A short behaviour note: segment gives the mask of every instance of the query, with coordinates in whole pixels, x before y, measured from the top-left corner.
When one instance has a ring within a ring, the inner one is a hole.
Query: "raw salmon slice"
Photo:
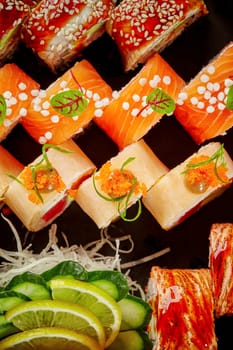
[[[166,107],[172,104],[185,84],[181,77],[179,77],[173,69],[159,54],[155,54],[152,58],[149,59],[136,76],[115,95],[115,97],[105,109],[102,115],[93,119],[99,127],[103,129],[106,133],[118,146],[121,149],[128,145],[141,139],[162,117],[166,112]]]
[[[22,119],[22,124],[30,135],[38,142],[42,144],[46,143],[59,144],[64,142],[82,131],[94,117],[102,114],[104,108],[109,102],[112,96],[112,89],[101,77],[90,63],[86,60],[77,63],[60,77],[45,90],[41,90],[39,96],[33,100],[26,117]]]
[[[233,126],[233,103],[227,103],[229,91],[232,85],[233,87],[233,42],[231,42],[205,67],[198,73],[194,79],[189,82],[180,93],[179,96],[175,113],[177,119],[191,136],[198,145],[205,141],[224,134],[229,129]]]
[[[11,131],[22,118],[27,116],[28,110],[29,105],[34,97],[38,95],[39,89],[39,84],[30,77],[15,64],[7,64],[0,68],[0,141],[6,138]]]

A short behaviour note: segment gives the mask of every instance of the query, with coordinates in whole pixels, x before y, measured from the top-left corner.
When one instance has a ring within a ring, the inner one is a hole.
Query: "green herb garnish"
[[[160,88],[156,88],[147,96],[146,100],[146,104],[144,108],[140,110],[138,114],[136,115],[140,115],[146,108],[150,107],[154,111],[160,114],[168,114],[172,113],[175,109],[175,103],[173,99],[165,92]]]
[[[233,84],[229,89],[227,97],[226,106],[228,109],[233,110]]]
[[[7,106],[6,101],[3,95],[0,95],[0,126],[2,125],[6,116]]]

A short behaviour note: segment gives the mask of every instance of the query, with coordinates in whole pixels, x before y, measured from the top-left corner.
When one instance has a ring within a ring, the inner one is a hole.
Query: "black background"
[[[233,211],[232,207],[233,187],[231,186],[224,194],[207,205],[189,218],[183,223],[168,232],[162,230],[150,213],[144,207],[142,216],[135,222],[127,223],[120,220],[109,226],[109,233],[114,237],[131,234],[135,244],[133,252],[129,255],[122,255],[122,262],[138,259],[170,246],[171,252],[149,263],[140,265],[131,269],[131,276],[145,287],[152,264],[172,268],[196,268],[208,266],[209,241],[210,226],[214,223],[233,222]],[[233,0],[205,0],[210,13],[197,21],[188,28],[167,48],[160,54],[176,71],[187,82],[192,78],[227,44],[233,40]],[[168,167],[172,168],[184,160],[199,148],[176,120],[172,115],[162,119],[144,138],[145,142],[150,146],[155,153]],[[134,71],[124,75],[117,48],[109,36],[106,34],[90,45],[78,59],[85,58],[89,60],[105,80],[115,89],[119,89],[136,74],[140,67]],[[100,232],[96,226],[79,207],[74,202],[56,221],[61,246],[63,244],[61,232],[65,233],[70,244],[83,244],[100,238]],[[117,147],[93,122],[82,135],[74,139],[80,147],[98,167],[110,158],[118,153]],[[19,161],[26,165],[40,154],[41,146],[35,143],[19,124],[2,143]],[[62,73],[54,74],[22,44],[11,60],[16,63],[45,88]],[[219,350],[231,349],[232,343],[233,317],[224,317],[216,321],[216,332],[219,339]],[[39,251],[46,245],[48,238],[48,227],[40,232],[27,234],[26,244],[31,243],[35,252]],[[0,219],[0,247],[13,250],[16,246],[11,231],[6,222]],[[224,135],[213,140],[223,142],[228,153],[233,157],[233,128]],[[13,222],[24,240],[27,230],[12,213],[9,217]],[[106,254],[113,253],[106,250]]]

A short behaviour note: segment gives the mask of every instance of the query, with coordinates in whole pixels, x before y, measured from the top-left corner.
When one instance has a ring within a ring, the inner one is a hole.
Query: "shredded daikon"
[[[19,274],[27,271],[39,274],[53,267],[60,262],[66,260],[70,260],[78,262],[88,271],[99,270],[116,270],[120,271],[129,269],[124,273],[128,282],[132,293],[140,293],[141,297],[145,298],[144,290],[137,281],[133,281],[130,276],[130,268],[153,259],[169,252],[171,248],[166,248],[147,257],[127,263],[121,264],[121,259],[120,254],[127,254],[132,252],[134,248],[134,243],[130,235],[125,235],[114,239],[108,234],[108,230],[104,229],[100,231],[100,239],[89,243],[83,246],[74,244],[70,246],[65,234],[63,233],[64,240],[66,244],[66,247],[58,246],[58,240],[56,235],[57,231],[57,224],[52,224],[49,230],[49,240],[45,248],[38,254],[34,253],[30,245],[23,249],[19,235],[11,221],[1,214],[2,218],[8,223],[16,240],[17,246],[17,251],[11,251],[0,248],[0,256],[3,260],[0,265],[0,287],[6,286],[13,277]],[[106,245],[110,246],[113,252],[113,256],[105,256],[99,251]],[[120,246],[122,241],[129,241],[129,249],[121,249]]]

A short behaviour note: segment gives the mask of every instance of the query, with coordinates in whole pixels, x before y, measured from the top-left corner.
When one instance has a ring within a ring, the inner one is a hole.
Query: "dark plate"
[[[151,266],[156,264],[162,267],[179,268],[196,268],[208,266],[209,241],[210,226],[214,223],[233,222],[232,202],[233,196],[233,186],[221,196],[214,200],[174,229],[168,232],[162,230],[150,213],[144,207],[142,216],[135,222],[127,223],[120,220],[109,227],[109,233],[114,237],[130,234],[134,240],[135,248],[131,254],[122,256],[123,262],[141,258],[169,246],[171,252],[151,262],[137,266],[131,270],[131,276],[139,282],[144,287],[148,279]],[[229,41],[233,40],[233,0],[205,0],[209,10],[209,15],[197,21],[183,32],[161,55],[176,71],[184,79],[188,81],[222,49]],[[173,117],[165,117],[143,138],[156,154],[168,167],[172,168],[184,160],[199,148]],[[89,60],[107,82],[115,89],[122,87],[136,72],[123,73],[119,55],[113,42],[106,34],[88,47],[83,53],[83,57]],[[62,244],[61,232],[65,233],[70,244],[83,244],[100,238],[100,232],[92,221],[82,211],[74,202],[56,221],[58,232]],[[87,130],[75,140],[83,150],[98,167],[118,152],[116,145],[95,125],[91,124]],[[33,141],[29,135],[18,125],[2,144],[17,158],[26,165],[40,153],[41,147]],[[22,45],[12,60],[45,87],[57,77],[53,74],[28,50]],[[225,317],[216,321],[216,331],[219,338],[219,350],[229,349],[232,339],[231,331],[233,326],[233,317]],[[48,238],[48,227],[40,232],[27,234],[26,244],[31,242],[34,250],[38,252],[46,245]],[[0,219],[0,247],[8,249],[14,249],[16,245],[9,227],[4,221]],[[222,142],[229,153],[233,158],[233,128],[225,135],[214,140]],[[13,221],[23,240],[27,231],[13,214],[8,217]],[[106,250],[106,254],[113,253]]]

